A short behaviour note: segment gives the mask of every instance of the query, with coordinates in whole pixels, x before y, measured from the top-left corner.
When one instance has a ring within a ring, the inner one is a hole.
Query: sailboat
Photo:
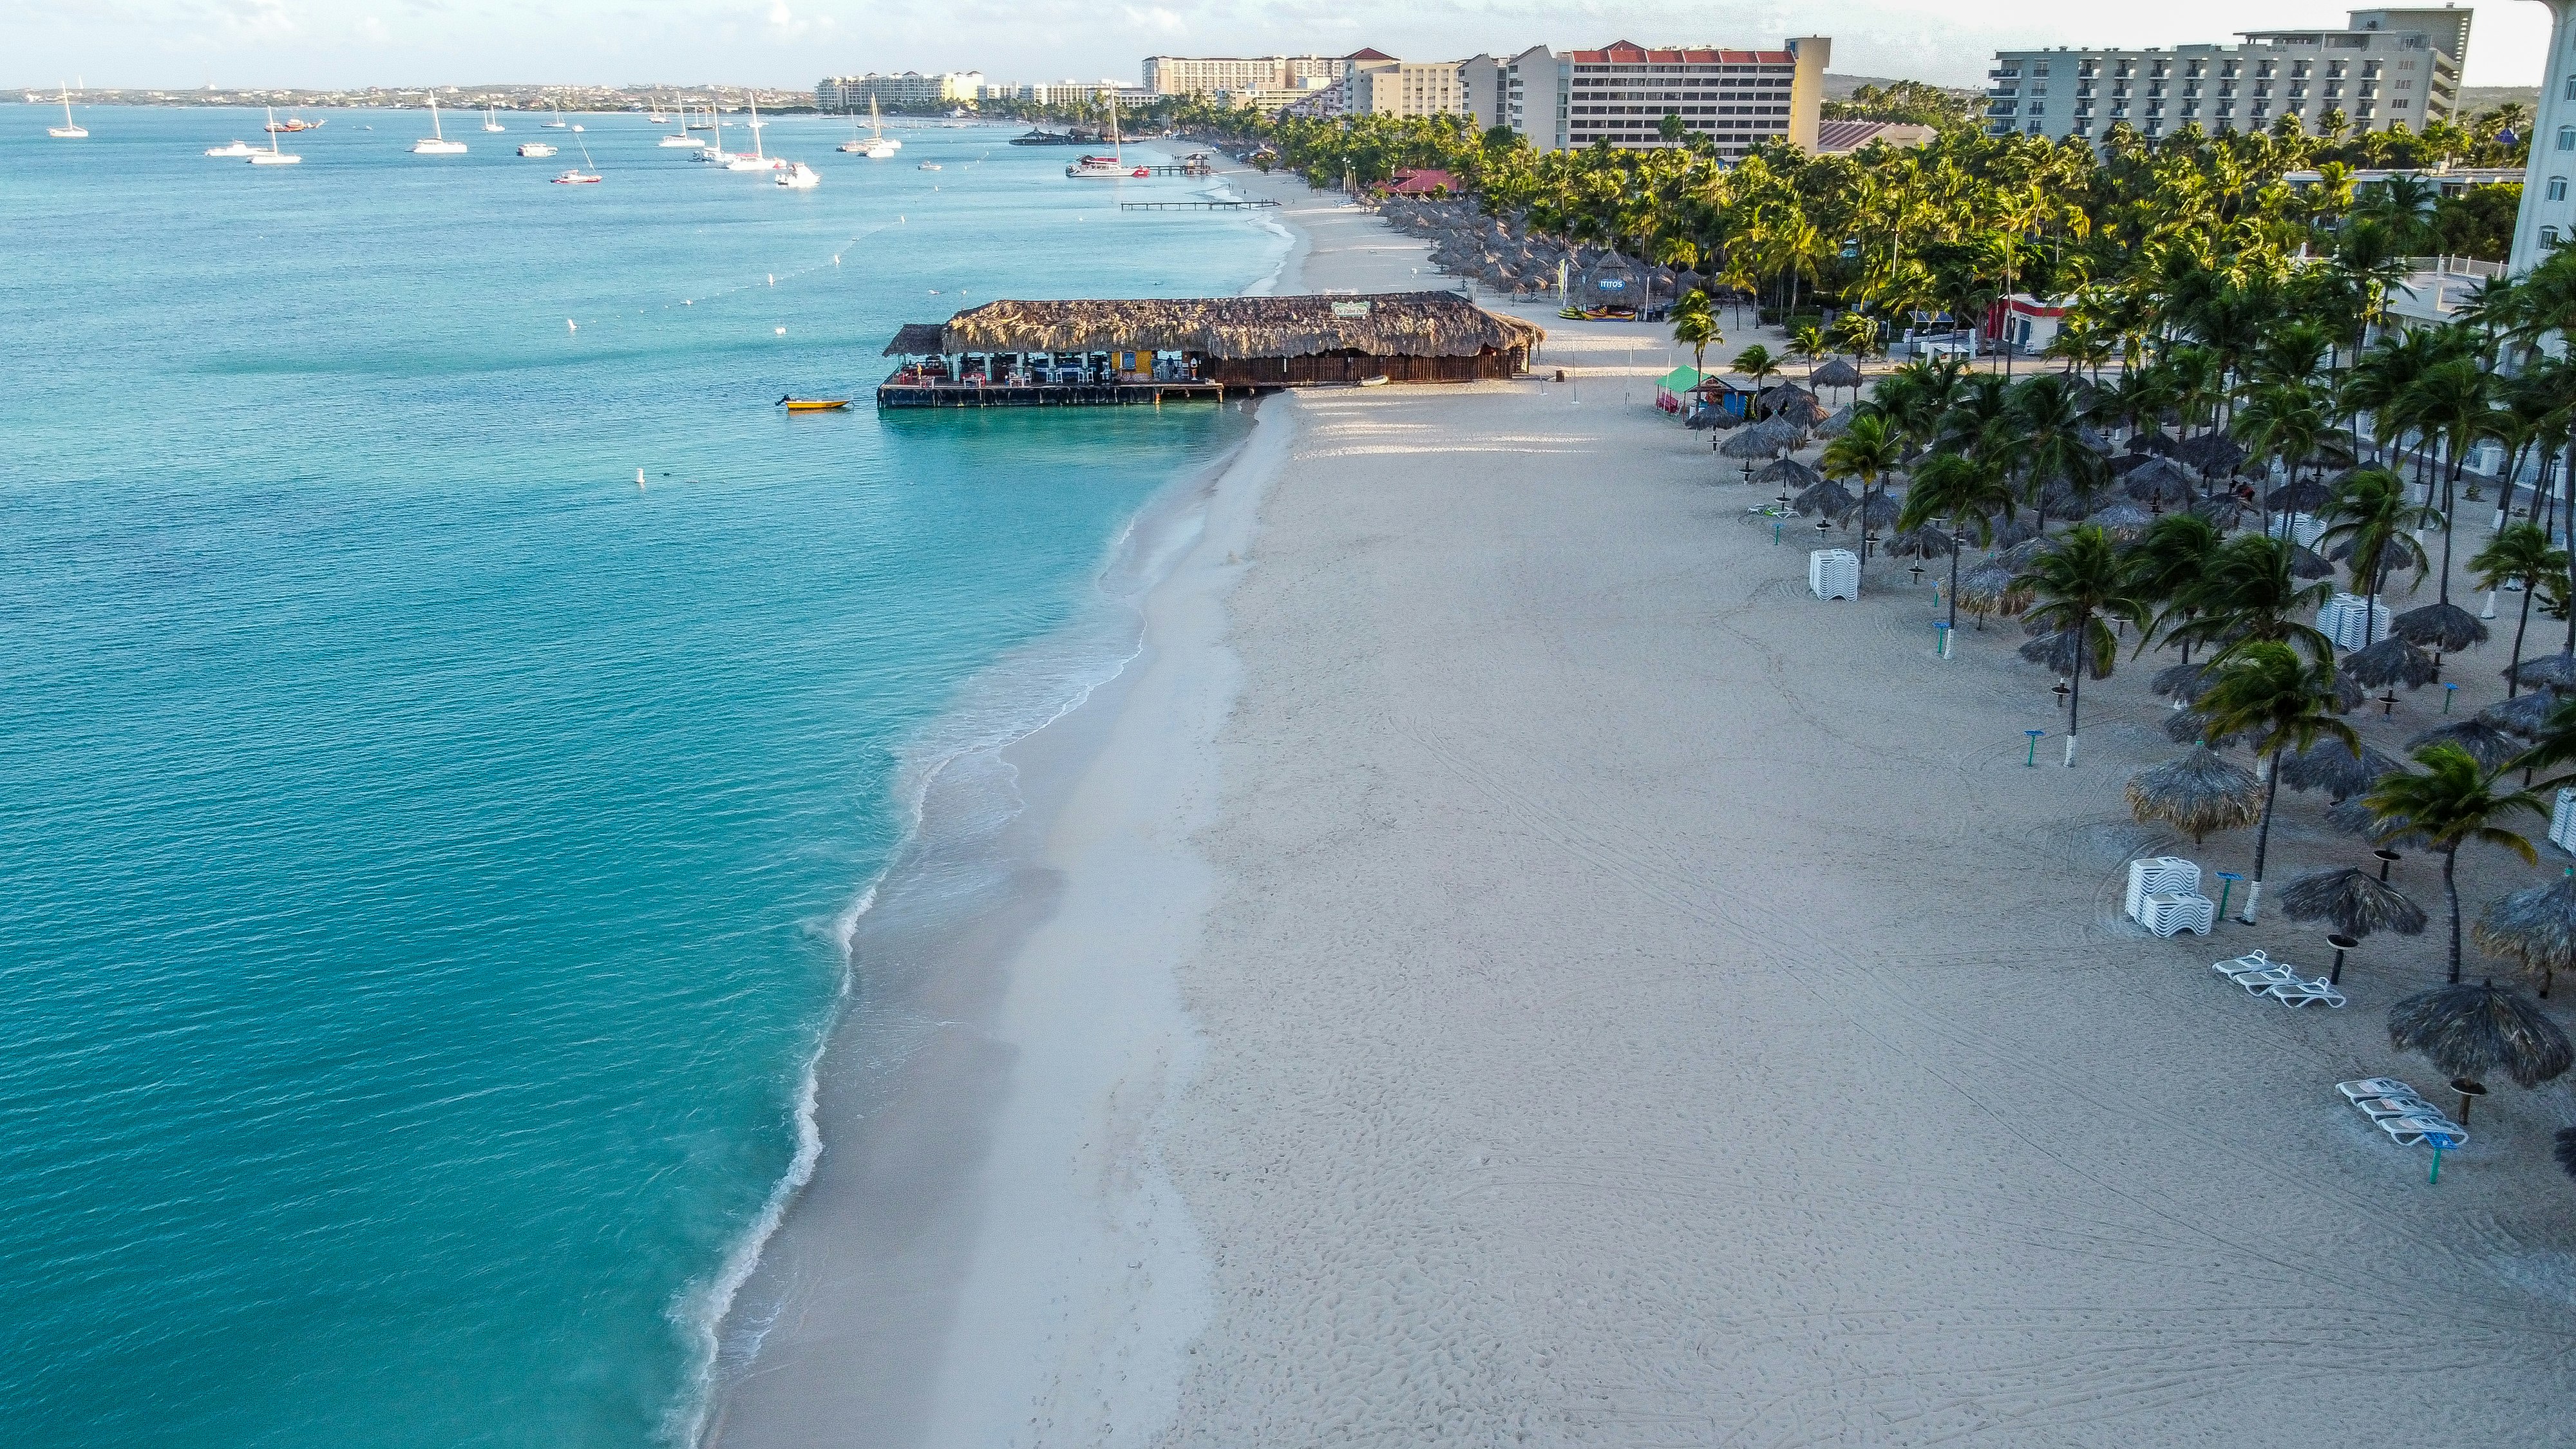
[[[505,131],[505,127],[497,121],[497,115],[494,107],[487,105],[487,114],[483,129],[486,133],[500,133]]]
[[[699,152],[692,159],[699,162],[723,165],[737,159],[726,152],[723,145],[721,116],[717,109],[711,105],[708,112],[714,132],[713,140],[704,144]]]
[[[864,155],[872,159],[889,159],[900,148],[901,142],[884,137],[877,98],[872,94],[870,98],[870,118],[871,136],[865,140],[858,137],[854,118],[853,123],[853,138],[837,147],[841,152]]]
[[[668,117],[661,106],[657,102],[648,113],[648,122],[657,125],[668,123]]]
[[[584,167],[570,169],[552,178],[553,184],[597,184],[603,179],[596,171],[583,169],[594,165],[588,156],[585,143],[576,143],[581,145]]]
[[[412,154],[427,155],[460,155],[468,152],[465,143],[444,138],[434,92],[428,96],[433,122],[433,137],[418,139],[410,150]]]
[[[61,99],[65,114],[65,124],[60,127],[48,127],[48,136],[60,139],[85,139],[91,134],[74,120],[67,87],[62,90]]]
[[[554,118],[541,123],[542,128],[553,129],[566,129],[568,124],[562,117],[559,101],[550,101],[554,108]]]
[[[735,156],[726,163],[729,171],[784,171],[790,163],[780,159],[766,157],[760,134],[761,123],[758,118],[755,95],[750,101],[750,122],[755,140],[755,153],[750,156]]]
[[[278,132],[273,128],[269,131],[271,146],[267,152],[252,151],[247,158],[250,165],[257,166],[285,165],[300,164],[301,158],[298,154],[284,153],[279,149]],[[274,121],[273,106],[269,110],[269,118]]]
[[[1084,155],[1064,169],[1068,177],[1080,179],[1119,179],[1144,178],[1150,175],[1150,170],[1142,166],[1129,167],[1121,157],[1115,98],[1104,93],[1109,115],[1109,132],[1107,138],[1112,149],[1109,155]]]
[[[681,110],[683,125],[682,129],[662,136],[658,144],[663,148],[680,148],[703,149],[703,142],[687,134],[688,129],[693,129],[686,120],[688,112],[684,104]]]

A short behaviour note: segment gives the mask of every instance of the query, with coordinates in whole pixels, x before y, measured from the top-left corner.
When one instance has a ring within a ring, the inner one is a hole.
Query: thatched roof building
[[[1370,295],[990,302],[957,314],[944,324],[909,324],[886,349],[888,355],[1179,353],[1192,360],[1202,377],[1234,383],[1274,386],[1385,375],[1399,381],[1443,381],[1512,375],[1524,370],[1546,334],[1535,324],[1486,310],[1456,293],[1435,291]]]

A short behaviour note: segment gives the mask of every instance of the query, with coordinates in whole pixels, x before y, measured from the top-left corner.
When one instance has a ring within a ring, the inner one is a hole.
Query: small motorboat
[[[791,395],[780,398],[779,405],[791,412],[813,412],[839,410],[849,406],[849,399],[799,399]]]
[[[587,172],[575,167],[552,178],[552,184],[599,184],[603,178],[595,172]]]
[[[918,165],[917,169],[924,171],[939,171],[943,169],[939,163],[929,162],[923,162]]]
[[[818,186],[821,178],[818,172],[801,162],[795,162],[776,174],[774,180],[776,185],[792,189],[812,189]]]
[[[206,149],[203,154],[208,157],[232,159],[243,159],[253,155],[255,149],[243,141],[236,139],[224,146]]]

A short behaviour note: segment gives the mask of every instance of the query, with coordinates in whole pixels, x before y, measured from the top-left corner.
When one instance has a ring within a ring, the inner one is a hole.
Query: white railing
[[[2409,273],[2433,273],[2442,275],[2478,278],[2495,278],[2503,276],[2508,268],[2506,263],[2453,256],[2417,256],[2403,259]]]

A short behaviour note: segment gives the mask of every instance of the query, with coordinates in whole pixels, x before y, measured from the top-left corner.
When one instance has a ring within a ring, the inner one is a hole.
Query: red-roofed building
[[[1399,170],[1393,173],[1388,189],[1394,195],[1413,197],[1462,194],[1463,188],[1457,178],[1445,169]]]
[[[1551,52],[1542,46],[1498,64],[1503,120],[1541,150],[1566,150],[1604,144],[1620,149],[1650,149],[1679,144],[1664,134],[1668,117],[1684,136],[1706,139],[1722,156],[1738,157],[1761,145],[1783,140],[1810,151],[1816,150],[1824,71],[1832,45],[1827,37],[1790,38],[1781,49],[1732,49],[1709,46],[1645,47],[1622,39],[1595,50]]]

